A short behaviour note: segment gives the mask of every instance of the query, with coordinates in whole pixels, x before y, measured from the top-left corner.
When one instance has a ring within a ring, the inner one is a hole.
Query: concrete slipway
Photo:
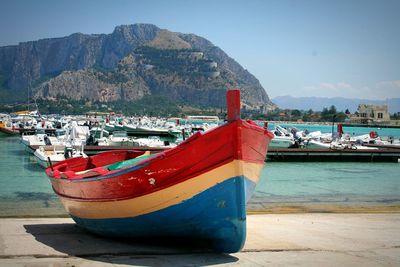
[[[246,245],[241,252],[233,254],[220,254],[207,250],[202,244],[194,244],[187,240],[157,240],[147,241],[143,240],[129,241],[107,239],[90,234],[79,228],[68,218],[19,218],[0,219],[0,266],[295,266],[400,266],[400,213],[378,214],[313,214],[268,214],[248,216],[248,233]]]

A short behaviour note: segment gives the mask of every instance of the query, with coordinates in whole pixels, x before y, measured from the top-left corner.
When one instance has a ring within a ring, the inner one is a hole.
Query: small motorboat
[[[292,134],[293,133],[291,133],[282,127],[278,125],[276,125],[274,130],[272,131],[274,135],[274,137],[271,141],[269,147],[272,148],[287,148],[291,147],[295,144],[295,140]]]
[[[96,234],[113,237],[152,237],[157,236],[198,238],[208,240],[213,249],[227,253],[237,252],[243,247],[246,237],[246,204],[254,191],[266,158],[268,146],[273,134],[266,129],[259,126],[254,122],[240,119],[240,90],[227,90],[228,122],[205,132],[198,132],[175,147],[158,153],[132,150],[118,150],[106,152],[86,158],[71,158],[48,167],[46,171],[55,192],[70,215],[78,225]]]
[[[111,134],[107,140],[107,144],[110,146],[135,146],[139,145],[134,141],[134,139],[128,136],[126,131],[114,131],[112,135]]]
[[[77,147],[73,147],[66,145],[49,145],[45,146],[40,146],[34,151],[34,155],[36,160],[42,167],[46,168],[52,164],[56,164],[57,163],[65,160],[69,158],[82,157],[87,157],[83,151],[83,147],[79,148]]]

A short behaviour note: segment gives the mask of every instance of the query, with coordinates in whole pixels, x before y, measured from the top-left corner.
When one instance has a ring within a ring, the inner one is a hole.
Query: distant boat
[[[4,117],[5,118],[0,118],[0,132],[1,132],[8,135],[15,135],[19,134],[19,128],[16,127],[11,121],[11,119]]]
[[[114,131],[112,135],[111,134],[107,140],[108,145],[111,146],[137,146],[137,143],[132,139],[134,138],[128,137],[128,136],[126,131]]]
[[[106,130],[101,128],[102,127],[92,127],[90,130],[90,135],[91,135],[95,138],[97,139],[105,137],[108,137],[110,134],[110,132]]]
[[[220,121],[218,116],[187,116],[186,120],[191,121],[209,122],[213,122],[218,123]]]
[[[272,140],[271,139],[270,147],[279,148],[288,148],[294,145],[295,143],[295,141],[293,137],[283,136],[276,136],[276,134]]]
[[[295,140],[292,134],[293,133],[291,133],[282,127],[278,125],[276,125],[274,130],[273,131],[274,137],[271,141],[269,147],[278,148],[288,148],[294,145],[295,144]]]
[[[16,126],[11,126],[5,125],[0,124],[0,132],[1,132],[8,135],[17,135],[21,132],[19,132],[19,128],[14,127]]]
[[[151,154],[143,151],[125,150],[105,152],[88,158],[72,158],[54,165],[46,169],[46,173],[65,208],[78,225],[97,234],[114,237],[147,237],[162,236],[199,238],[209,240],[211,245],[215,250],[227,253],[237,252],[243,247],[246,236],[246,205],[255,188],[265,161],[269,142],[273,137],[272,133],[253,122],[240,119],[240,90],[229,90],[227,94],[228,110],[228,122],[204,133],[198,132],[177,146],[159,153]]]
[[[63,145],[50,145],[46,146],[39,146],[39,148],[34,151],[34,155],[36,160],[42,167],[47,168],[51,164],[55,164],[59,162],[63,161],[69,158],[82,157],[86,157],[83,151],[83,147],[81,148],[74,148]]]
[[[174,137],[174,134],[172,133],[167,129],[157,128],[145,126],[143,125],[139,126],[128,125],[124,125],[124,129],[130,137],[131,136],[137,136],[135,137],[141,136],[145,137],[152,136],[165,136]]]
[[[65,130],[61,129],[58,129],[54,131],[55,136],[51,136],[46,134],[45,129],[41,128],[36,128],[38,129],[34,129],[34,134],[28,135],[29,132],[23,132],[21,138],[21,143],[25,145],[27,151],[34,153],[34,151],[30,151],[29,147],[34,146],[57,145],[61,145],[64,143],[65,135]]]

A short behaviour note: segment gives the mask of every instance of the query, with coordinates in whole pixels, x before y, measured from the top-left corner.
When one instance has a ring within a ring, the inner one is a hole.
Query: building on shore
[[[381,105],[363,104],[359,104],[356,114],[350,117],[350,119],[352,123],[368,124],[390,124],[390,115],[388,111],[388,106],[386,105]]]

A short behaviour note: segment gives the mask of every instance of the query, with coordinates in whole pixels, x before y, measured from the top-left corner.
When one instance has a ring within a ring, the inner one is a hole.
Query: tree
[[[338,122],[344,122],[347,117],[345,113],[341,112],[337,113],[336,116],[335,121]]]
[[[307,113],[303,115],[302,120],[305,122],[310,121],[310,114]]]
[[[299,110],[295,109],[291,111],[291,115],[296,117],[300,117],[301,116],[301,112]]]
[[[337,112],[336,107],[333,105],[332,105],[329,110],[329,114],[336,114]]]
[[[329,115],[329,113],[328,108],[324,107],[321,113],[321,116],[325,117],[325,116]]]
[[[398,113],[395,113],[391,116],[389,117],[393,120],[399,120],[400,118],[400,112],[396,112]]]

